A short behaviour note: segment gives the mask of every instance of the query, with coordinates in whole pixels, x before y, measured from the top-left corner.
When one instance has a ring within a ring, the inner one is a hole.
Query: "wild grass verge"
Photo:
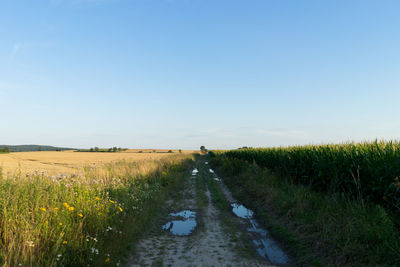
[[[210,162],[218,173],[237,198],[250,208],[255,210],[260,221],[278,238],[284,241],[287,247],[296,258],[298,263],[304,265],[315,265],[352,266],[359,265],[382,266],[395,266],[400,264],[400,235],[392,220],[383,207],[370,203],[366,203],[350,199],[344,193],[328,194],[313,191],[309,186],[297,185],[260,167],[256,163],[251,164],[243,160],[216,155]],[[318,259],[322,259],[321,263]]]
[[[118,264],[127,247],[134,241],[147,226],[154,212],[163,201],[167,192],[174,184],[181,175],[189,169],[192,162],[191,155],[179,155],[157,160],[151,160],[140,162],[113,162],[97,168],[85,168],[85,176],[60,179],[46,177],[37,175],[0,179],[0,260],[3,266],[72,266]]]

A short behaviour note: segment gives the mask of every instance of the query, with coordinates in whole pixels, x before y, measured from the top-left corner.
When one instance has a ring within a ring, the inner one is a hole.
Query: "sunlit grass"
[[[99,167],[86,167],[84,176],[59,179],[38,175],[27,176],[23,175],[5,178],[0,180],[0,258],[2,263],[7,266],[24,265],[85,265],[89,263],[110,262],[116,261],[111,254],[107,242],[112,237],[124,236],[124,223],[134,218],[137,222],[146,211],[146,205],[160,194],[169,183],[173,183],[175,178],[173,174],[180,170],[181,166],[191,155],[177,155],[157,160],[148,160],[136,162],[123,161],[110,163]]]

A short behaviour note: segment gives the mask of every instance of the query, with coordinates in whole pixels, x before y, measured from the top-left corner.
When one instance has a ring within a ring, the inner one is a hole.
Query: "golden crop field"
[[[31,174],[37,172],[47,175],[53,175],[66,174],[64,175],[78,174],[82,173],[83,167],[92,166],[92,167],[101,165],[112,162],[124,160],[127,161],[142,161],[154,159],[159,159],[171,155],[171,153],[165,153],[169,150],[161,150],[157,149],[155,154],[153,149],[133,149],[118,153],[107,153],[85,152],[64,151],[60,152],[54,151],[20,152],[5,154],[0,154],[0,167],[3,171],[3,175],[8,176],[12,176],[17,173],[26,174]],[[182,153],[192,153],[195,151],[182,151]],[[178,151],[174,150],[172,155],[176,155]]]

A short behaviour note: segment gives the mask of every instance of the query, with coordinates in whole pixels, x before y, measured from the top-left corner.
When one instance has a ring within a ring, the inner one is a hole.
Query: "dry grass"
[[[88,153],[68,151],[58,152],[53,151],[33,152],[22,152],[6,154],[0,154],[0,169],[3,169],[3,175],[9,177],[18,174],[26,175],[27,173],[31,174],[36,172],[43,173],[46,175],[57,175],[61,174],[70,175],[74,174],[78,175],[84,172],[83,168],[88,166],[97,167],[104,165],[104,164],[123,160],[129,162],[145,161],[161,159],[171,155],[170,153],[148,153],[153,151],[153,149],[141,150],[137,149],[118,153],[98,153],[92,152]],[[194,151],[182,151],[182,154],[191,153]],[[169,150],[155,150],[158,152],[166,152]],[[143,151],[143,153],[138,153],[139,151]]]
[[[144,153],[168,153],[169,149],[130,149],[126,150],[122,153],[138,153],[141,151]],[[186,154],[189,153],[189,154],[194,153],[199,153],[199,150],[182,150],[182,153]],[[179,150],[173,149],[174,150],[170,150],[174,153],[179,153]]]
[[[126,160],[108,163],[94,167],[84,167],[84,175],[77,177],[49,177],[38,174],[17,176],[0,179],[0,261],[2,266],[102,266],[107,265],[116,266],[128,245],[133,243],[150,223],[154,213],[165,200],[167,194],[178,180],[189,173],[189,169],[192,165],[192,155],[181,153],[155,159],[145,159],[139,156],[130,161]],[[70,157],[80,157],[85,161],[95,153],[44,153],[30,153],[41,159],[46,155],[61,155],[61,160],[66,160]],[[108,155],[97,155],[102,158]],[[117,239],[119,242],[109,242]]]

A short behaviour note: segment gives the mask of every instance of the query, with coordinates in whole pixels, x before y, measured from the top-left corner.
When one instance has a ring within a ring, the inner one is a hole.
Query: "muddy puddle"
[[[218,178],[215,174],[215,172],[211,169],[209,169],[209,172],[213,174],[214,174],[214,178],[213,179],[218,182],[221,182],[220,178]]]
[[[171,217],[175,217],[176,219],[169,222],[162,226],[162,229],[170,232],[175,235],[180,236],[186,236],[191,234],[197,225],[196,218],[196,212],[188,210],[186,210],[176,213],[170,213],[169,216]]]
[[[254,218],[253,219],[254,213],[252,210],[248,209],[242,205],[235,203],[231,204],[232,208],[232,212],[239,218],[244,219],[248,221],[250,226],[247,230],[248,232],[252,233],[254,237],[253,242],[256,247],[258,254],[262,257],[268,260],[274,264],[286,264],[289,260],[286,254],[282,251],[274,240],[269,237],[268,231],[260,227],[260,226]]]
[[[242,205],[235,203],[230,205],[232,206],[232,212],[238,217],[242,218],[243,219],[251,219],[253,217],[254,213],[250,210],[246,208]]]

